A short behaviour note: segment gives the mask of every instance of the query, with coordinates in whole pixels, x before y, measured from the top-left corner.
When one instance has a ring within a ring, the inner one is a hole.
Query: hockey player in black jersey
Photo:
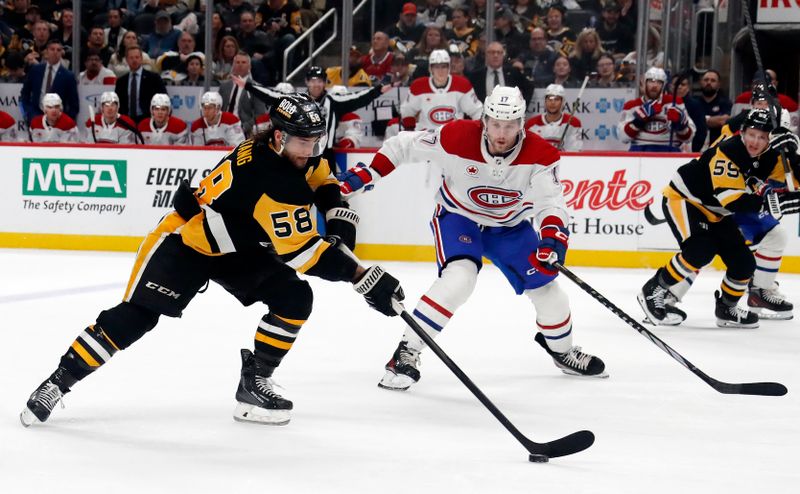
[[[664,191],[663,210],[681,250],[645,284],[637,298],[648,320],[654,324],[669,323],[670,312],[665,300],[670,289],[709,263],[718,254],[727,267],[719,292],[715,293],[715,313],[719,327],[758,327],[758,314],[736,306],[755,272],[755,261],[733,216],[734,213],[755,213],[767,211],[775,217],[800,211],[800,192],[772,191],[764,195],[750,189],[747,184],[748,178],[782,166],[776,153],[769,149],[770,133],[773,129],[767,110],[756,109],[750,111],[744,123],[741,135],[724,141],[708,150],[698,158],[680,167]]]
[[[122,303],[100,313],[95,322],[81,332],[61,359],[56,371],[33,392],[19,418],[25,426],[46,421],[56,404],[76,384],[155,327],[160,315],[179,317],[192,298],[210,280],[216,282],[246,306],[260,301],[269,307],[257,326],[254,351],[242,349],[242,367],[233,419],[280,426],[289,422],[292,403],[275,392],[271,376],[294,342],[312,307],[312,292],[308,283],[297,276],[296,271],[332,281],[350,281],[373,308],[387,315],[396,315],[391,301],[404,299],[399,282],[377,265],[363,269],[345,247],[354,247],[357,215],[343,206],[338,184],[326,160],[318,156],[325,146],[326,125],[317,105],[305,95],[282,95],[272,110],[273,129],[238,144],[193,191],[184,183],[175,194],[175,207],[141,243]],[[320,237],[310,210],[313,204],[325,215],[328,237]]]

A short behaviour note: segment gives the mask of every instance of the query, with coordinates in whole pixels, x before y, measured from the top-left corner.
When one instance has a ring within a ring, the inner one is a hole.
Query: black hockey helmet
[[[311,66],[306,73],[305,80],[309,80],[315,78],[319,78],[326,82],[327,77],[325,72],[322,67],[318,66]]]
[[[774,128],[769,112],[764,109],[754,109],[749,111],[745,120],[742,126],[742,130],[749,128],[760,130],[767,132],[771,132]]]
[[[270,110],[270,119],[274,128],[281,131],[283,135],[281,145],[281,151],[290,136],[318,138],[314,153],[315,157],[320,154],[327,144],[326,122],[319,107],[306,93],[293,93],[281,96]]]
[[[753,84],[751,92],[751,104],[757,101],[766,100],[770,100],[769,96],[776,100],[777,96],[777,92],[774,86],[771,85],[762,81],[758,81]]]

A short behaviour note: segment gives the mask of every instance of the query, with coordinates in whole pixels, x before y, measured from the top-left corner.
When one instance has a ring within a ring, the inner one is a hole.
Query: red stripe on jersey
[[[377,153],[374,157],[370,166],[371,168],[375,170],[379,173],[381,177],[384,177],[390,173],[395,169],[395,165],[386,156],[381,153]]]
[[[426,303],[433,308],[438,312],[448,318],[452,318],[453,314],[449,311],[434,301],[429,298],[425,295],[421,296],[421,301]]]

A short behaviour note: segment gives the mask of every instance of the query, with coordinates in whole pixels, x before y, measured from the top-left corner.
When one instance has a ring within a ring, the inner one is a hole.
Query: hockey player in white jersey
[[[42,104],[45,114],[37,116],[32,120],[30,127],[30,137],[32,142],[76,143],[80,141],[79,133],[75,121],[63,112],[62,100],[58,94],[52,93],[46,93],[42,100]]]
[[[539,135],[556,148],[571,152],[578,152],[582,150],[581,122],[577,117],[563,111],[565,90],[561,84],[549,84],[545,90],[545,113],[533,116],[525,124],[526,129]],[[568,129],[565,136],[564,129]]]
[[[189,139],[188,126],[183,120],[171,115],[171,111],[172,107],[170,97],[165,93],[158,93],[152,96],[150,105],[151,113],[151,117],[146,118],[139,123],[139,132],[142,134],[145,144],[152,145],[189,145]]]
[[[536,340],[553,359],[558,368],[570,375],[607,377],[602,359],[583,352],[572,344],[572,325],[568,297],[555,280],[557,271],[551,262],[564,263],[569,235],[569,217],[558,176],[559,152],[538,136],[524,129],[525,102],[518,88],[498,87],[486,99],[483,118],[477,121],[459,120],[447,124],[433,132],[403,132],[385,142],[368,168],[361,163],[341,176],[343,194],[350,194],[386,176],[399,166],[418,162],[435,163],[442,168],[442,182],[436,196],[437,205],[431,222],[434,238],[439,277],[417,304],[412,314],[431,337],[436,337],[472,292],[485,256],[500,269],[516,292],[529,298],[536,310]],[[419,380],[419,355],[425,344],[409,327],[386,367],[386,373],[379,386],[403,391]],[[538,227],[539,237],[529,220],[532,215]]]
[[[432,50],[429,59],[430,76],[420,77],[412,82],[407,99],[401,107],[401,118],[416,117],[416,130],[433,130],[451,121],[467,116],[474,120],[479,119],[482,113],[482,106],[476,95],[470,82],[464,77],[450,73],[450,57],[446,50]],[[405,126],[406,121],[402,120]]]
[[[141,141],[136,125],[128,116],[119,114],[119,97],[114,91],[102,92],[100,99],[100,112],[87,120],[86,124],[87,135],[84,141],[92,143],[136,144],[137,140]]]
[[[674,102],[672,95],[663,93],[667,78],[663,68],[652,67],[646,71],[643,84],[641,88],[642,96],[625,102],[618,129],[621,142],[630,143],[630,151],[653,152],[680,152],[682,143],[690,142],[696,130],[695,124],[689,117],[682,98],[678,97]]]
[[[239,118],[231,113],[222,110],[222,98],[218,92],[208,91],[201,96],[201,105],[202,117],[194,121],[191,128],[191,140],[193,145],[204,146],[235,146],[245,139],[244,133]]]

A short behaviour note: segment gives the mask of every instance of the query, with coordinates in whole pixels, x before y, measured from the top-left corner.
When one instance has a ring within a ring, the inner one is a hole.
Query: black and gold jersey
[[[763,202],[762,198],[751,193],[746,184],[746,180],[754,168],[760,165],[758,159],[750,157],[741,139],[735,138],[726,140],[704,152],[699,158],[693,160],[679,168],[663,192],[668,199],[683,199],[703,212],[710,222],[715,222],[734,212],[756,212],[760,210]]]
[[[306,272],[317,264],[332,244],[319,236],[315,216],[310,208],[315,204],[323,211],[342,204],[337,182],[326,159],[318,157],[311,158],[302,170],[275,152],[270,143],[249,139],[242,142],[219,162],[209,175],[202,179],[195,195],[202,211],[190,219],[180,231],[184,244],[205,255],[213,256],[267,247],[271,247],[286,264],[299,272]],[[344,255],[335,248],[337,258]]]

